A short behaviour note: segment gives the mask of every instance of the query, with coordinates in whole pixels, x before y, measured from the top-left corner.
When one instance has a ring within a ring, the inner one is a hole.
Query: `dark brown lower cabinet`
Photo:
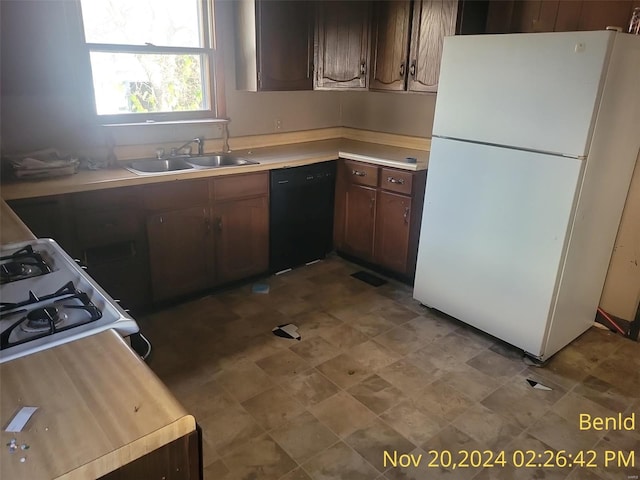
[[[376,189],[370,187],[354,184],[349,184],[344,193],[345,214],[344,235],[343,245],[345,250],[365,260],[373,260],[373,246],[376,200]]]
[[[149,271],[146,234],[137,186],[117,188],[38,198],[10,201],[9,205],[37,237],[54,238],[72,258],[77,259],[87,267],[87,272],[114,298],[120,300],[123,308],[132,309],[147,306],[150,298]]]
[[[408,268],[412,205],[411,197],[381,190],[378,195],[376,218],[375,253],[374,261],[384,267],[397,272],[406,272]]]
[[[200,431],[195,431],[190,434],[180,438],[112,472],[100,478],[100,480],[132,480],[153,479],[176,480],[201,480],[203,476],[201,462]]]
[[[150,302],[149,264],[143,212],[140,206],[139,188],[132,186],[71,194],[74,223],[74,237],[78,250],[77,257],[87,266],[88,272],[113,298],[120,300],[122,308],[133,309],[145,307]]]
[[[404,279],[411,280],[414,276],[427,170],[413,172],[406,170],[379,166],[351,160],[344,160],[339,164],[336,186],[334,240],[337,251],[375,265],[397,274]]]
[[[146,222],[153,301],[159,302],[198,292],[219,285],[268,271],[268,238],[269,219],[268,172],[228,175],[207,179],[183,181],[172,184],[147,186],[143,204],[147,212]]]
[[[268,199],[265,195],[260,197],[216,203],[213,210],[212,219],[215,232],[216,274],[217,284],[237,280],[261,273],[268,269],[268,242],[269,212]]]
[[[43,197],[8,201],[7,203],[37,238],[53,238],[72,256],[78,256],[77,243],[74,238],[73,217],[70,213],[70,207],[71,201],[69,195],[58,195],[60,196]]]
[[[204,289],[212,283],[212,270],[210,258],[213,247],[212,238],[210,232],[209,209],[203,205],[179,210],[162,212],[147,217],[147,229],[153,298],[156,302]]]

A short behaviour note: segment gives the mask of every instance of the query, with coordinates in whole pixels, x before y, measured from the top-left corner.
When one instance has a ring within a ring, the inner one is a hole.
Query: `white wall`
[[[432,94],[422,94],[402,92],[393,93],[389,92],[341,92],[342,125],[348,127],[421,137],[431,137],[433,122],[436,96]]]

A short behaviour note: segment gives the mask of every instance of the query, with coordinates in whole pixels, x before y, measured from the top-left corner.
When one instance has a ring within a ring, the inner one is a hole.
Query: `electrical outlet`
[[[281,130],[282,128],[282,120],[278,118],[276,118],[274,122],[275,130]]]

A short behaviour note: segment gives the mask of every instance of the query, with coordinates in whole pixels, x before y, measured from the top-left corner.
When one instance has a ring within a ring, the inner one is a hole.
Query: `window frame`
[[[76,0],[74,4],[79,24],[79,32],[81,36],[81,49],[83,53],[83,61],[86,65],[89,93],[93,115],[99,124],[106,125],[112,125],[170,123],[187,123],[191,121],[200,123],[207,120],[216,121],[225,120],[224,84],[222,74],[223,70],[221,54],[218,50],[215,19],[215,9],[214,0],[199,0],[201,10],[200,27],[203,47],[187,47],[159,46],[151,44],[141,45],[97,43],[87,42],[85,35],[84,22],[80,0]],[[209,103],[208,109],[202,110],[170,112],[137,112],[113,114],[97,114],[96,95],[90,56],[92,52],[103,52],[141,54],[188,54],[202,56],[203,62],[201,68],[203,72],[203,93],[208,97]]]

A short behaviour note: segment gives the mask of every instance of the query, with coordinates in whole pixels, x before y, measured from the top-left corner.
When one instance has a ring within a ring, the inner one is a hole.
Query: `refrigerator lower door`
[[[542,356],[546,330],[551,314],[571,219],[577,186],[582,174],[582,160],[446,139],[434,138],[432,142],[413,297],[425,305],[435,308],[524,350],[535,356]]]

